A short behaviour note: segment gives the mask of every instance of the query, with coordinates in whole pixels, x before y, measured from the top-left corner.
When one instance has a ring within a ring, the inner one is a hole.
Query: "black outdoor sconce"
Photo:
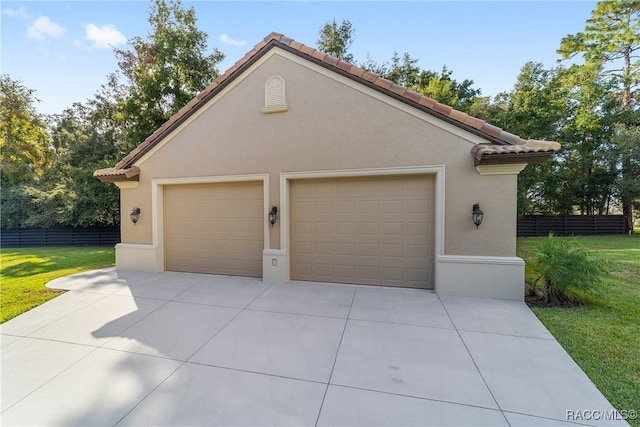
[[[276,206],[273,206],[269,212],[268,215],[268,220],[272,227],[274,225],[277,219],[277,214],[278,210]]]
[[[472,220],[477,229],[482,222],[484,213],[480,208],[479,203],[475,203],[473,206],[472,215]]]
[[[129,216],[131,220],[134,225],[138,222],[141,210],[137,207],[134,207],[131,211]]]

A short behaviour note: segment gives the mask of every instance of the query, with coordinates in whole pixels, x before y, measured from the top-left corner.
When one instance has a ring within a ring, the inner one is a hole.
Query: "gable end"
[[[415,92],[409,90],[379,76],[327,54],[299,43],[278,33],[272,33],[259,42],[254,48],[174,115],[157,130],[116,165],[114,170],[123,170],[131,167],[163,139],[201,108],[274,47],[278,47],[283,50],[356,82],[418,110],[479,137],[491,144],[478,144],[486,146],[488,150],[473,150],[472,154],[477,162],[482,162],[486,158],[491,157],[490,162],[511,162],[513,154],[518,156],[517,162],[534,163],[541,161],[560,148],[558,143],[550,142],[542,149],[532,146],[541,141],[527,141],[502,129]],[[284,105],[272,108],[265,105],[266,112],[286,111],[288,107]],[[501,151],[497,153],[495,149],[508,146],[521,147],[517,149]],[[549,154],[544,156],[541,152]]]

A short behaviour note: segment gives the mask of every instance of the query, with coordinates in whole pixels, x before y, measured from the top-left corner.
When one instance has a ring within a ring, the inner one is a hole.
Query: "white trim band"
[[[487,165],[482,165],[476,166],[477,172],[481,175],[511,175],[518,174],[528,165],[525,163],[521,164],[520,163],[516,164],[509,164]]]

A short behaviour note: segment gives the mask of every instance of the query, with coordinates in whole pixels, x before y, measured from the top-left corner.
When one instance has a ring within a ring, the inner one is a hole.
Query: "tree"
[[[108,84],[85,104],[77,103],[60,114],[50,117],[50,127],[51,167],[43,174],[35,179],[3,186],[2,197],[2,228],[44,227],[59,226],[94,226],[115,225],[119,223],[119,193],[117,187],[104,185],[93,177],[93,171],[98,168],[111,166],[126,154],[122,149],[121,141],[122,127],[117,106],[117,98]]]
[[[319,38],[317,41],[317,48],[322,51],[345,61],[346,62],[352,63],[354,59],[353,55],[347,52],[353,42],[355,31],[349,20],[342,20],[339,26],[334,18],[332,21],[324,24],[319,33]]]
[[[73,196],[70,206],[69,222],[75,226],[115,225],[119,223],[119,191],[115,186],[103,184],[93,177],[93,171],[98,168],[110,167],[128,153],[128,148],[124,142],[125,125],[119,107],[124,95],[112,74],[107,83],[85,104],[77,103],[55,117],[51,132],[54,147],[56,147],[58,163],[55,169],[63,175],[59,178],[66,181]]]
[[[466,79],[460,83],[452,78],[452,72],[444,65],[440,73],[421,69],[418,63],[419,59],[412,57],[407,51],[401,55],[394,51],[390,62],[377,62],[369,56],[360,66],[364,69],[394,82],[399,85],[429,97],[437,101],[466,112],[480,95],[480,90],[473,87],[473,81]],[[354,59],[353,55],[348,52],[353,40],[355,31],[350,21],[344,19],[339,26],[335,20],[324,24],[319,33],[317,48],[347,62],[353,63]]]
[[[614,155],[616,160],[618,160],[620,165],[618,180],[618,189],[619,193],[617,195],[620,199],[623,206],[631,204],[636,210],[640,208],[640,127],[622,124],[618,124],[613,141],[615,149]]]
[[[197,28],[195,10],[191,8],[185,10],[180,0],[154,0],[148,20],[152,28],[146,39],[135,37],[129,42],[131,48],[127,50],[113,49],[119,61],[120,72],[125,77],[129,94],[124,102],[122,111],[127,122],[126,138],[132,146],[137,145],[158,128],[170,117],[186,104],[218,76],[217,64],[225,57],[218,49],[207,50],[207,34]]]
[[[586,23],[584,31],[563,38],[558,52],[565,60],[581,54],[585,62],[582,67],[597,71],[597,79],[602,80],[617,99],[620,106],[618,112],[620,121],[624,123],[624,118],[637,109],[638,88],[640,87],[640,60],[637,53],[640,49],[640,0],[621,0],[599,2]],[[618,186],[618,191],[624,214],[627,218],[629,230],[633,231],[633,202],[639,195],[633,193],[632,187]],[[628,182],[634,178],[623,176],[631,169],[623,166],[624,158],[619,157],[612,165],[622,173],[622,182]],[[608,154],[619,151],[612,146]],[[615,121],[608,118],[607,122]]]
[[[7,74],[0,76],[0,168],[3,186],[9,183],[17,184],[31,181],[43,175],[49,167],[51,157],[50,140],[44,119],[36,112],[35,104],[38,100],[34,97],[35,91],[26,87],[19,80],[14,80]]]
[[[488,122],[490,122],[498,127],[505,128],[507,121],[507,115],[510,99],[510,93],[506,92],[502,92],[492,98],[492,97],[477,96],[470,105],[468,110],[468,114]]]
[[[522,67],[513,91],[499,95],[493,103],[489,101],[477,102],[471,106],[470,113],[479,113],[481,118],[528,139],[556,140],[562,142],[562,149],[550,159],[540,164],[527,167],[518,177],[518,214],[571,214],[577,211],[583,214],[602,214],[608,212],[615,192],[616,171],[611,159],[611,149],[612,127],[608,120],[615,105],[611,98],[608,83],[598,78],[598,68],[591,66],[581,66],[546,68],[540,63],[528,62]]]
[[[369,58],[360,67],[377,74],[395,83],[447,105],[465,112],[469,110],[481,93],[479,89],[473,88],[473,81],[466,79],[460,83],[452,78],[452,72],[444,65],[440,73],[429,70],[421,69],[418,64],[418,60],[406,52],[401,56],[395,51],[389,64],[385,63],[380,64]]]
[[[509,130],[526,139],[536,139],[553,140],[559,138],[566,119],[568,115],[568,106],[567,102],[568,92],[562,85],[560,73],[561,68],[545,69],[543,63],[527,62],[521,69],[509,99],[509,107],[508,120],[510,124]]]
[[[70,225],[73,196],[65,182],[58,182],[48,186],[25,184],[3,188],[2,195],[2,213],[1,224],[3,229],[22,228],[28,227],[45,228],[56,226]]]
[[[85,103],[75,103],[61,113],[53,117],[51,129],[52,144],[57,154],[57,158],[60,163],[56,168],[62,170],[67,166],[74,167],[80,167],[95,168],[103,164],[112,165],[130,152],[123,140],[126,129],[126,123],[119,106],[125,101],[126,93],[113,74],[95,95]]]
[[[562,141],[567,150],[565,166],[569,174],[568,178],[572,188],[573,203],[582,215],[605,214],[615,189],[616,164],[611,162],[613,132],[614,128],[612,119],[615,115],[616,101],[612,98],[611,83],[601,79],[600,67],[593,64],[586,64],[581,66],[574,65],[563,71],[561,77],[563,86],[568,92],[568,100],[570,108],[562,136]]]
[[[418,77],[418,83],[416,91],[437,101],[462,111],[468,111],[473,104],[476,98],[480,96],[481,91],[472,87],[474,81],[467,79],[459,82],[452,78],[452,71],[448,69],[445,64],[439,74],[432,71],[423,70]]]
[[[149,17],[152,29],[147,38],[132,38],[129,50],[114,50],[119,62],[119,72],[110,74],[106,83],[87,103],[77,103],[51,119],[49,133],[43,119],[35,113],[33,91],[2,75],[1,125],[2,165],[1,221],[3,228],[26,227],[46,227],[58,225],[89,226],[119,224],[119,191],[115,186],[102,184],[92,176],[94,169],[112,166],[180,109],[217,76],[216,64],[224,57],[218,50],[207,51],[207,35],[196,27],[195,13],[193,9],[184,10],[179,0],[154,0]],[[14,182],[7,186],[9,177]]]
[[[590,18],[586,22],[585,30],[574,35],[568,35],[562,39],[558,52],[565,60],[581,54],[587,64],[596,64],[603,67],[603,74],[615,82],[619,89],[618,95],[624,107],[631,107],[637,99],[638,87],[640,83],[640,64],[637,53],[640,49],[640,0],[619,0],[617,1],[602,1],[598,3]]]
[[[419,60],[417,58],[413,58],[410,54],[406,52],[400,57],[395,51],[391,59],[391,65],[382,75],[386,78],[401,86],[411,89],[416,89],[419,84],[419,80],[421,73],[421,69],[417,64]]]
[[[526,139],[559,140],[564,141],[563,132],[568,112],[567,92],[561,84],[560,69],[545,69],[542,63],[527,62],[521,69],[512,91],[501,95],[500,101],[503,108],[491,110],[498,116],[490,117],[488,120]],[[571,150],[564,144],[562,151],[550,159],[538,165],[531,165],[521,172],[518,178],[518,214],[530,214],[571,213],[574,201],[571,195],[566,165],[564,158]]]
[[[68,219],[70,198],[66,186],[62,183],[56,183],[48,176],[51,172],[55,153],[52,148],[51,141],[44,118],[37,113],[35,107],[35,91],[24,86],[21,82],[12,79],[7,75],[1,75],[0,80],[0,164],[2,188],[0,206],[0,216],[2,228],[11,228],[33,226],[46,226],[59,225]]]
[[[372,58],[368,53],[366,60],[359,65],[362,68],[374,74],[381,76],[387,75],[388,71],[388,63],[379,63]]]

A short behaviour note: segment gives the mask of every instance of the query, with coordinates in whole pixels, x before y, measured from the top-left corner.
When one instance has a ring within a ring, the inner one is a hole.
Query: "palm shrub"
[[[566,238],[558,238],[551,234],[537,249],[534,255],[532,268],[537,274],[544,285],[544,290],[542,298],[546,305],[564,306],[587,295],[596,295],[600,293],[603,287],[603,278],[609,274],[610,262],[597,253],[589,251],[580,246],[574,237]]]

